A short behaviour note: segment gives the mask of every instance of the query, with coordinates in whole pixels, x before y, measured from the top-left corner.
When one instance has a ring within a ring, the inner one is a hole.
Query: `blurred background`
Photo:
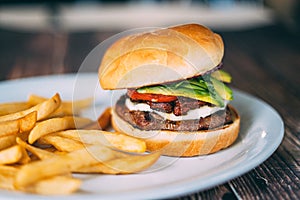
[[[65,0],[61,1],[51,0],[0,0],[0,63],[1,67],[0,80],[39,75],[76,72],[89,52],[101,42],[115,34],[128,29],[144,27],[162,27],[185,23],[198,23],[203,24],[222,34],[225,42],[230,46],[231,39],[240,44],[256,35],[262,35],[266,34],[265,38],[275,35],[287,34],[298,39],[300,23],[300,9],[299,0],[176,0],[172,1],[152,0],[103,1],[97,0]],[[249,42],[245,48],[255,51],[256,39],[249,46]]]
[[[99,63],[97,51],[92,51],[102,42],[118,33],[129,29],[147,27],[163,27],[186,23],[198,23],[206,25],[221,35],[225,44],[225,53],[223,61],[224,69],[232,75],[233,80],[230,86],[256,96],[273,106],[280,114],[284,120],[285,128],[285,137],[277,152],[264,163],[250,172],[230,182],[207,191],[183,199],[243,199],[296,199],[299,194],[299,179],[300,87],[300,0],[167,0],[129,0],[125,1],[91,0],[0,0],[0,81],[35,76],[69,73],[75,73],[81,70],[82,63],[86,64],[86,71],[97,71],[97,66],[83,61],[91,52]],[[242,113],[246,118],[242,119],[246,127],[252,127],[252,116]],[[16,93],[20,91],[0,91],[2,95]],[[40,85],[41,89],[47,91],[47,85]],[[252,105],[248,109],[256,109]],[[256,112],[260,116],[260,109]]]

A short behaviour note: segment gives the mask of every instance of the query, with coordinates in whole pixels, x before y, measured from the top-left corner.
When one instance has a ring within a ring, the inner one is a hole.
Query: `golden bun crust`
[[[115,89],[134,88],[161,83],[184,79],[203,74],[217,66],[222,60],[224,52],[224,45],[221,37],[204,26],[196,24],[187,24],[178,26],[154,30],[156,31],[135,34],[124,37],[115,42],[106,52],[99,67],[99,72],[98,72],[100,83],[103,89]]]
[[[216,152],[229,146],[237,139],[240,127],[240,118],[235,108],[229,105],[230,110],[233,117],[233,123],[222,127],[217,129],[201,131],[185,132],[168,131],[164,130],[152,131],[146,131],[135,128],[128,123],[122,119],[112,110],[112,124],[115,130],[137,138],[143,139],[146,143],[148,151],[152,152],[156,151],[160,151],[164,155],[170,156],[187,157],[210,154]]]

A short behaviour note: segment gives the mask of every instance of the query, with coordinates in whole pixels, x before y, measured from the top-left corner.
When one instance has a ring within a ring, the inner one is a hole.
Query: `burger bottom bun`
[[[141,130],[132,126],[117,115],[113,108],[112,111],[112,125],[115,130],[137,138],[141,139],[145,141],[147,146],[147,150],[151,152],[157,151],[161,151],[162,155],[181,157],[187,157],[210,154],[216,152],[229,146],[237,139],[240,126],[240,118],[237,112],[233,107],[229,105],[230,110],[233,118],[233,123],[223,126],[217,129],[199,131],[187,132],[188,131],[182,132],[163,130],[153,130],[149,131]]]

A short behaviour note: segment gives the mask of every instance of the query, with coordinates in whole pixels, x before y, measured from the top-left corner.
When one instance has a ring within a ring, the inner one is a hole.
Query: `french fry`
[[[12,166],[0,165],[0,188],[5,189],[11,190],[15,189],[14,184],[14,182],[15,176],[18,170],[17,168]]]
[[[98,117],[97,121],[99,125],[102,130],[106,130],[111,124],[111,107],[107,107],[109,108],[106,108],[102,114]]]
[[[103,131],[105,139],[106,138],[110,145],[111,145],[116,148],[120,149],[124,151],[140,153],[144,153],[146,150],[146,143],[143,141],[139,139],[129,136],[120,133],[114,132],[107,132]],[[84,140],[84,141],[88,139],[86,138],[82,139]]]
[[[36,183],[21,189],[22,190],[26,192],[38,194],[43,195],[66,195],[72,193],[78,189],[79,188],[81,184],[81,180],[66,176],[56,176],[45,179],[44,179],[37,182]]]
[[[28,138],[30,131],[25,131],[27,132],[18,133],[16,136],[20,138],[24,141],[27,141],[28,139]]]
[[[4,189],[11,190],[15,189],[13,184],[14,182],[14,175],[9,175],[0,173],[0,188]]]
[[[69,176],[55,176],[50,178],[41,180],[33,184],[23,188],[19,188],[21,191],[38,194],[43,195],[66,195],[78,190],[81,184],[81,180],[73,178]],[[12,190],[16,189],[14,185],[14,183],[15,177],[18,172],[19,169],[15,167],[10,166],[0,165],[0,188],[5,189]]]
[[[37,105],[25,110],[18,112],[2,116],[0,116],[0,122],[6,121],[13,120],[23,117],[28,114],[35,111],[37,112],[37,121],[39,121],[46,118],[52,113],[60,106],[61,100],[59,94],[55,94],[53,97]]]
[[[70,102],[66,102],[64,103],[68,103],[73,105],[73,110],[75,110],[75,114],[76,113],[81,110],[89,107],[89,105],[90,107],[93,101],[93,98],[91,97],[88,98],[82,99],[81,100],[77,100]]]
[[[18,136],[14,135],[10,135],[8,136],[0,137],[0,150],[2,150],[10,147],[16,144],[16,137]]]
[[[68,153],[69,152],[56,150],[55,152],[54,150],[54,154],[59,155],[64,155]]]
[[[105,145],[112,146],[116,148],[127,152],[131,152],[142,153],[146,151],[146,143],[143,141],[130,136],[129,136],[115,132],[115,133],[105,131],[97,130],[68,130],[64,131],[61,131],[53,134],[79,141],[85,144],[100,144]]]
[[[18,169],[16,166],[1,165],[0,166],[0,173],[3,174],[12,174],[10,175],[16,174],[16,173]]]
[[[29,151],[40,159],[41,159],[41,160],[50,158],[56,155],[53,153],[40,148],[35,147],[25,142],[21,139],[17,137],[16,140],[17,144],[18,144]]]
[[[13,146],[8,148],[0,151],[0,164],[11,164],[16,163],[21,159],[22,155],[22,150],[20,146],[19,145],[15,145]]]
[[[31,159],[28,154],[25,148],[21,146],[20,145],[22,155],[18,162],[18,164],[26,164],[30,162],[31,160]]]
[[[62,101],[61,106],[52,114],[56,116],[71,115],[76,115],[80,112],[79,111],[90,106],[92,102],[93,99],[91,98],[87,98],[85,99],[73,101]],[[48,99],[47,98],[32,94],[32,95],[29,96],[28,100],[28,104],[32,105],[36,105]]]
[[[83,109],[91,105],[92,98],[72,102],[68,101],[62,101],[58,93],[53,96],[49,99],[35,95],[31,95],[27,102],[17,102],[17,108],[13,108],[12,103],[8,103],[0,104],[0,188],[11,190],[16,190],[43,195],[64,195],[72,193],[78,190],[81,184],[81,180],[72,177],[72,172],[86,173],[125,174],[139,172],[147,168],[157,161],[160,155],[159,153],[144,154],[137,154],[134,152],[143,153],[146,151],[146,142],[120,133],[115,133],[104,131],[110,127],[111,119],[111,107],[107,108],[98,118],[96,123],[89,119],[75,116]]]
[[[104,162],[112,159],[116,157],[118,152],[114,151],[107,147],[98,145],[94,145],[87,148],[83,148],[63,155],[58,155],[51,158],[30,163],[21,167],[16,176],[14,184],[18,188],[23,188],[43,179],[49,178],[58,175],[66,174],[91,165],[95,164],[99,162]]]
[[[50,134],[43,137],[38,140],[41,143],[46,144],[50,144],[54,146],[57,150],[64,152],[69,152],[77,150],[85,147],[85,145],[79,141],[68,138],[63,137],[56,135],[52,135]]]
[[[98,122],[97,121],[93,121],[93,122],[84,127],[83,128],[83,129],[88,130],[101,130],[101,128]]]
[[[12,103],[1,103],[0,106],[0,116],[11,114],[17,112],[24,110],[25,110],[31,107],[31,105],[26,102],[14,102]]]
[[[159,151],[155,153],[147,154],[139,156],[126,156],[121,158],[117,158],[104,163],[98,163],[94,165],[80,169],[76,172],[83,173],[94,173],[115,174],[123,174],[136,173],[146,169],[150,166],[157,161],[160,156],[160,155]]]
[[[4,121],[0,122],[0,137],[11,135],[28,131],[30,131],[35,125],[37,117],[37,112],[35,111],[28,114],[23,117],[16,119],[8,121]]]
[[[31,144],[41,137],[50,133],[68,129],[73,129],[77,127],[81,127],[85,126],[90,123],[91,123],[91,120],[86,118],[77,117],[73,117],[67,116],[69,117],[55,118],[49,119],[41,122],[36,125],[31,131],[28,137],[28,142]]]
[[[111,125],[111,107],[109,107],[105,109],[102,114],[98,117],[97,121],[96,121],[91,124],[87,125],[87,126],[83,128],[89,130],[108,130],[108,129]]]

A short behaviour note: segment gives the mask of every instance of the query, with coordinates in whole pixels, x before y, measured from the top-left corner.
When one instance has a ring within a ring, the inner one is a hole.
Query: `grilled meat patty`
[[[232,123],[232,117],[230,112],[228,108],[224,109],[204,118],[194,120],[190,120],[176,121],[166,120],[161,116],[155,112],[135,111],[131,111],[126,107],[125,102],[127,96],[125,95],[120,98],[116,104],[116,111],[119,116],[133,126],[138,128],[142,130],[160,130],[183,131],[193,131],[213,129],[223,125]],[[182,99],[182,98],[173,102],[163,103],[143,102],[148,104],[153,110],[157,110],[162,112],[171,113],[173,112],[175,115],[180,116],[186,114],[189,110],[197,108],[207,104],[207,103],[187,98]]]

